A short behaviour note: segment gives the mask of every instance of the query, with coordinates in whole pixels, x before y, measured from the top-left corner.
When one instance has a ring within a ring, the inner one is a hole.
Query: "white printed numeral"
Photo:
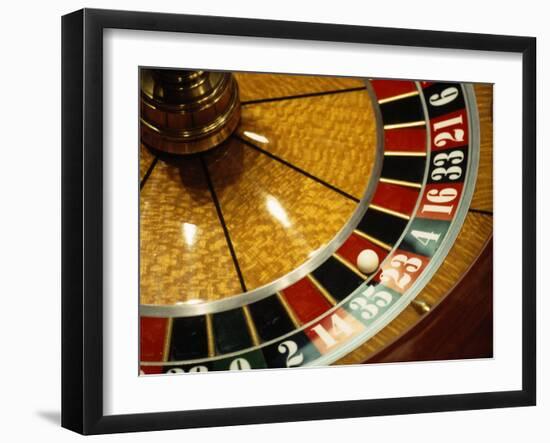
[[[246,359],[242,358],[235,358],[231,363],[229,369],[232,370],[250,370],[251,368],[250,364],[249,363]]]
[[[426,199],[432,204],[427,204],[423,205],[421,212],[426,213],[426,212],[437,213],[451,214],[451,213],[455,205],[445,205],[445,203],[449,203],[456,199],[458,195],[458,191],[453,188],[446,188],[439,190],[433,189],[429,191],[426,195]]]
[[[368,286],[361,294],[351,300],[350,305],[350,309],[361,312],[361,317],[367,320],[374,318],[378,313],[380,309],[388,306],[391,302],[393,297],[388,291],[378,291],[377,293],[373,286]]]
[[[188,372],[191,373],[208,372],[208,368],[206,366],[198,365],[199,366],[194,366],[189,369]],[[170,374],[183,373],[185,372],[184,369],[180,368],[171,368],[166,372]]]
[[[456,128],[451,131],[439,132],[441,130],[449,127],[458,125],[463,126],[463,115],[458,116],[439,122],[433,124],[433,128],[434,136],[433,141],[436,147],[442,147],[446,146],[448,141],[459,142],[464,142],[465,130],[461,128]]]
[[[279,344],[278,349],[279,353],[284,354],[288,354],[286,360],[286,367],[291,368],[289,367],[294,367],[299,366],[303,363],[304,359],[302,352],[298,352],[298,346],[294,341],[288,340]]]
[[[439,233],[422,231],[418,230],[412,230],[411,233],[422,245],[427,246],[431,240],[436,242],[438,241],[441,234]]]
[[[457,150],[448,153],[438,153],[433,159],[433,165],[438,167],[432,171],[431,176],[432,180],[438,181],[445,177],[451,180],[456,180],[461,177],[463,171],[461,166],[456,166],[463,162],[464,158],[464,152]],[[447,166],[449,164],[452,166]]]
[[[412,280],[410,273],[415,273],[422,267],[422,261],[418,258],[414,257],[410,258],[403,254],[398,254],[392,259],[390,263],[392,267],[391,269],[385,269],[380,276],[380,280],[384,283],[393,280],[396,286],[403,290]],[[402,267],[406,268],[404,270],[400,269]]]
[[[328,348],[332,347],[337,344],[337,340],[333,337],[337,337],[343,334],[343,335],[348,336],[352,335],[353,331],[352,327],[336,314],[331,315],[331,325],[332,325],[330,334],[320,323],[311,329],[317,333],[317,334]]]
[[[453,101],[459,94],[458,88],[454,87],[450,87],[445,89],[439,94],[434,94],[430,96],[429,101],[432,106],[442,106],[447,104]]]

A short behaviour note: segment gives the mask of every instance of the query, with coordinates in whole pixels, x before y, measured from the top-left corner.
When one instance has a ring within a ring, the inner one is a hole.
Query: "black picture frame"
[[[62,17],[62,426],[83,434],[93,434],[327,419],[536,405],[536,117],[536,38],[524,37],[294,22],[171,14],[84,9]],[[108,28],[293,39],[434,48],[447,48],[518,53],[522,55],[522,138],[523,227],[522,240],[522,390],[512,391],[298,404],[106,416],[103,411],[102,271],[103,267],[103,183],[102,113],[103,97],[103,31]]]

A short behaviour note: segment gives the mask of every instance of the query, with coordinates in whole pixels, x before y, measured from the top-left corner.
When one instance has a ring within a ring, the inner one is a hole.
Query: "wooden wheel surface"
[[[492,86],[445,83],[268,74],[234,73],[240,96],[241,116],[236,131],[216,149],[190,156],[176,156],[140,145],[140,247],[141,369],[144,374],[211,371],[447,358],[489,357],[492,353],[491,314],[491,255],[487,246],[492,235]],[[432,323],[456,316],[462,300],[474,291],[481,303],[460,326],[476,330],[480,335],[461,333],[455,320],[453,335],[467,338],[425,347],[443,334]],[[368,274],[358,270],[357,256],[363,250],[374,250],[380,265]],[[462,282],[479,282],[465,290]]]

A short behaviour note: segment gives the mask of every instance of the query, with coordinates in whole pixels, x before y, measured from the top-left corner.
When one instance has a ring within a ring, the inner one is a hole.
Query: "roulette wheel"
[[[491,263],[492,207],[492,85],[252,73],[218,73],[142,69],[141,74],[140,219],[140,374],[180,373],[453,358],[488,357],[492,356],[492,268]]]

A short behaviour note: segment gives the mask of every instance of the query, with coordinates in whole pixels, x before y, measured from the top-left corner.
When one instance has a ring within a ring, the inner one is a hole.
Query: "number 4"
[[[436,243],[439,239],[441,234],[439,233],[432,232],[428,232],[417,230],[412,230],[411,233],[422,245],[427,246],[430,241],[435,241]]]

